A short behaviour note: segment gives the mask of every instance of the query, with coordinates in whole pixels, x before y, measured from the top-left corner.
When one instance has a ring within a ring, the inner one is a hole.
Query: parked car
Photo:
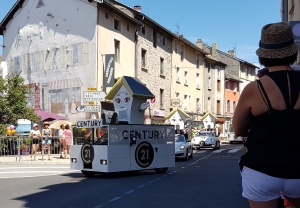
[[[231,144],[235,142],[242,143],[243,143],[243,137],[236,137],[234,133],[232,132],[231,131],[228,135],[228,140],[230,143]]]
[[[186,140],[185,136],[181,134],[176,134],[175,137],[175,158],[182,158],[186,160],[187,160],[192,157],[193,157],[193,149],[190,141],[188,140]]]
[[[216,136],[215,132],[207,131],[201,131],[196,133],[194,138],[192,138],[191,143],[192,143],[192,147],[195,148],[199,149],[202,147],[210,147],[214,149],[220,149],[220,141],[218,137]]]

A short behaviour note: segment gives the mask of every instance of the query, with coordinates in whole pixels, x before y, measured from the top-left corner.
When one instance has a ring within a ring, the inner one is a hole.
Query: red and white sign
[[[154,109],[153,112],[153,116],[155,116],[164,117],[165,115],[165,111],[161,110],[158,110]]]
[[[150,103],[153,104],[156,102],[156,99],[154,98],[150,100]]]

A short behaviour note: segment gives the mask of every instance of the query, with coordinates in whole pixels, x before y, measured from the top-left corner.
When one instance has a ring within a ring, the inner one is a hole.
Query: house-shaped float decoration
[[[204,129],[213,129],[215,128],[215,124],[218,119],[216,116],[209,112],[208,112],[199,120],[203,121]]]
[[[117,120],[121,123],[136,124],[144,124],[144,112],[149,106],[149,102],[147,102],[147,99],[152,99],[156,97],[151,92],[139,79],[132,77],[124,76],[118,79],[118,80],[106,96],[106,100],[111,100],[113,103],[115,112],[118,116]]]
[[[184,111],[177,107],[175,107],[165,118],[169,120],[171,124],[175,126],[175,129],[183,130],[184,128],[184,124],[186,121],[190,116],[184,112]]]

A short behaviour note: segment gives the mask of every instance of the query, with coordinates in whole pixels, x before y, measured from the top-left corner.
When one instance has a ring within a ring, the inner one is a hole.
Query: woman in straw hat
[[[300,168],[298,168],[300,161],[300,141],[299,137],[300,133],[300,98],[299,94],[300,90],[300,72],[294,70],[290,67],[297,59],[298,48],[294,40],[292,29],[288,23],[280,22],[266,25],[262,28],[261,37],[259,48],[256,52],[259,58],[260,64],[268,68],[270,72],[255,82],[248,84],[243,91],[233,117],[233,127],[236,135],[248,137],[245,145],[248,151],[241,158],[240,163],[243,191],[242,195],[249,200],[251,208],[257,207],[272,208],[277,207],[278,200],[281,191],[284,197],[296,207],[300,207]]]
[[[43,136],[42,145],[42,160],[44,160],[44,157],[45,145],[47,145],[48,159],[48,160],[52,160],[50,156],[51,150],[51,137],[53,136],[50,127],[49,129],[50,123],[48,122],[44,122],[44,129],[42,131],[42,138]]]

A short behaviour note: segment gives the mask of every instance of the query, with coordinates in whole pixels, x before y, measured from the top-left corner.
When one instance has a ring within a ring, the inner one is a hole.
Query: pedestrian
[[[65,139],[64,134],[65,127],[64,124],[62,124],[60,125],[59,134],[59,140],[60,144],[59,148],[60,158],[63,158],[62,153],[63,152],[64,152]]]
[[[266,25],[262,28],[261,37],[259,48],[255,53],[258,55],[260,64],[269,69],[269,73],[254,82],[248,84],[244,89],[241,95],[233,117],[233,127],[236,135],[246,137],[245,145],[248,151],[242,156],[239,163],[241,171],[243,191],[242,195],[249,200],[249,203],[252,208],[257,207],[272,208],[277,207],[278,199],[281,193],[295,207],[300,208],[300,169],[296,167],[300,164],[300,140],[298,137],[300,134],[300,99],[299,95],[300,87],[300,72],[294,70],[290,67],[297,59],[298,48],[294,40],[294,36],[291,28],[289,24],[285,22],[280,22]]]
[[[67,156],[70,152],[69,153],[70,149],[70,145],[72,144],[72,135],[71,131],[70,126],[68,123],[65,127],[64,134],[65,141],[64,150],[64,157],[65,159],[69,159],[69,157]]]
[[[43,137],[42,144],[42,160],[44,160],[45,147],[47,144],[47,148],[48,160],[52,161],[50,160],[52,160],[50,156],[51,152],[51,137],[53,136],[50,128],[48,127],[50,126],[49,122],[44,122],[44,129],[42,131],[42,139]]]
[[[33,128],[30,132],[30,135],[29,135],[32,139],[32,146],[31,151],[30,160],[32,160],[32,155],[34,155],[34,156],[33,160],[37,160],[36,158],[36,154],[39,148],[39,142],[41,135],[40,131],[38,129],[38,124],[35,123],[33,126]]]

